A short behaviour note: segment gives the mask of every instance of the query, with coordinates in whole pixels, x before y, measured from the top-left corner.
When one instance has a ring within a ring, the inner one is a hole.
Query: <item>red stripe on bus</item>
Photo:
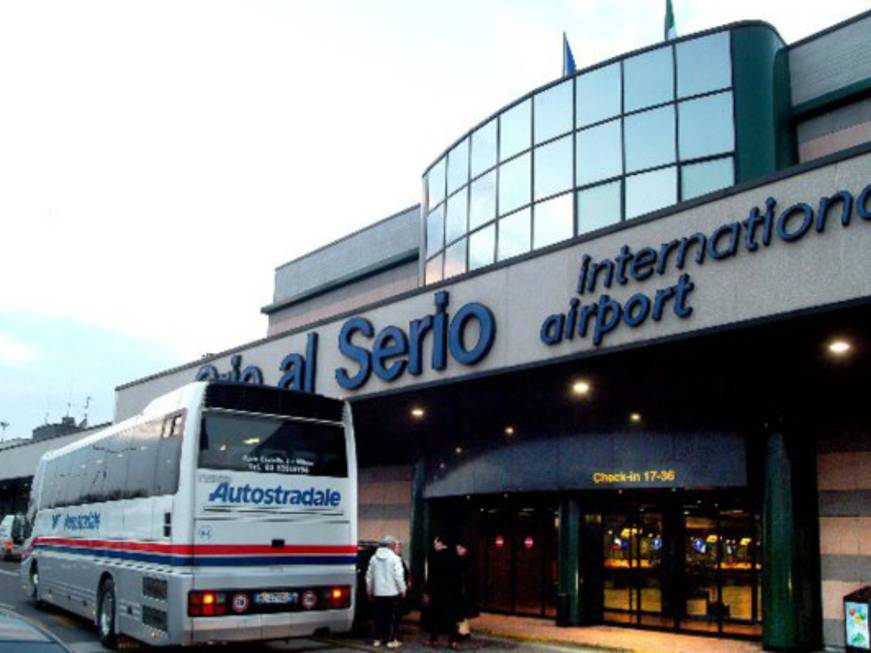
[[[327,545],[288,545],[281,547],[274,547],[267,545],[245,545],[225,544],[198,545],[182,544],[178,545],[150,542],[42,537],[33,540],[32,547],[40,544],[70,546],[99,549],[136,551],[182,555],[241,555],[312,554],[357,554],[357,546]]]

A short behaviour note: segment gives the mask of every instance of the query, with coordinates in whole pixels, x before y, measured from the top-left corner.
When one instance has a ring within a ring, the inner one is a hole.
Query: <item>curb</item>
[[[639,649],[632,649],[612,647],[601,645],[594,645],[584,644],[571,640],[558,638],[538,637],[520,635],[512,633],[507,633],[489,629],[479,629],[474,633],[484,638],[488,638],[519,642],[533,644],[541,644],[573,649],[578,651],[587,652],[626,653],[645,653]]]

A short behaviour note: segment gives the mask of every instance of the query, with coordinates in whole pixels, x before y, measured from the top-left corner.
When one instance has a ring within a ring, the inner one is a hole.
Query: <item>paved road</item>
[[[94,626],[86,620],[50,607],[37,609],[26,598],[20,586],[17,563],[0,562],[0,606],[19,613],[43,626],[69,645],[77,653],[105,653],[98,640]],[[332,640],[322,639],[300,639],[287,642],[273,642],[257,645],[224,646],[220,647],[208,646],[180,649],[186,653],[193,650],[207,650],[213,653],[353,653],[362,650],[387,652],[371,647],[368,639],[343,636]],[[476,639],[463,645],[463,649],[472,653],[520,653],[569,651],[579,653],[581,649],[569,649],[553,646],[531,645],[492,639]],[[402,637],[406,644],[400,650],[405,653],[433,653],[435,649],[423,647],[416,629],[405,626],[402,630]],[[131,641],[123,641],[122,650],[141,651],[166,651],[169,649],[151,649]]]

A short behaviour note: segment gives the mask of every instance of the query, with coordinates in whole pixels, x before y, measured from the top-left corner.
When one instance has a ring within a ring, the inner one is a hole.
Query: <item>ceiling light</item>
[[[641,414],[636,412],[634,412],[630,414],[630,421],[634,423],[640,423],[642,418]]]
[[[572,386],[572,390],[574,394],[581,396],[587,395],[590,390],[590,384],[586,381],[580,380],[575,382]]]
[[[411,409],[411,414],[414,418],[419,419],[423,418],[425,414],[425,412],[423,408],[419,407],[415,407]]]
[[[514,435],[515,431],[514,427],[509,425],[505,427],[504,432],[506,435],[510,436]]]
[[[243,440],[243,444],[248,445],[254,445],[259,443],[261,438],[257,437],[253,437]]]
[[[844,340],[836,340],[829,343],[828,348],[831,353],[838,355],[842,355],[850,351],[851,347],[852,348],[850,343]]]
[[[455,449],[455,453],[457,454],[461,454],[463,450],[462,449],[460,446],[457,446]]]

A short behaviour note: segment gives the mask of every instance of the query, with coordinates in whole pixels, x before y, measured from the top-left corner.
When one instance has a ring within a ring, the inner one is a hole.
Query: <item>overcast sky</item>
[[[103,2],[2,0],[0,4],[0,219],[4,228],[0,261],[0,420],[10,424],[5,437],[28,435],[32,427],[70,412],[80,418],[86,395],[92,397],[90,422],[110,419],[115,385],[266,335],[266,319],[258,309],[271,302],[274,267],[420,200],[420,173],[459,135],[506,103],[561,74],[561,31],[567,31],[579,68],[662,39],[665,0],[538,0],[338,1],[107,0]],[[823,3],[752,1],[673,0],[679,35],[742,19],[767,19],[791,42],[869,8],[867,0],[829,0]]]

